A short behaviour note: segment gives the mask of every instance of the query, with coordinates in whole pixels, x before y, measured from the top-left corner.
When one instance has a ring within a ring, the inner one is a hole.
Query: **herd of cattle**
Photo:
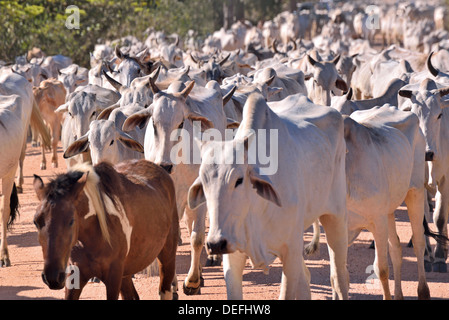
[[[375,240],[375,271],[382,284],[384,298],[390,300],[388,255],[394,265],[394,297],[401,300],[401,247],[396,233],[394,212],[404,201],[407,206],[414,251],[417,258],[418,298],[427,300],[431,296],[426,280],[426,272],[447,272],[447,230],[449,198],[449,113],[446,108],[449,104],[449,34],[444,29],[445,7],[427,2],[421,3],[378,4],[367,9],[367,4],[358,2],[301,4],[296,12],[285,12],[256,26],[247,21],[235,23],[229,30],[219,30],[200,43],[192,32],[183,40],[178,36],[148,29],[146,41],[130,37],[97,45],[91,56],[90,69],[74,64],[70,58],[60,55],[47,56],[37,47],[0,69],[1,174],[3,191],[2,214],[1,265],[10,266],[5,228],[12,219],[23,180],[21,172],[29,124],[34,137],[42,143],[42,169],[46,168],[45,149],[52,149],[52,167],[58,167],[56,149],[61,140],[68,170],[89,161],[94,167],[104,161],[115,165],[126,160],[146,159],[164,168],[174,182],[178,215],[185,218],[191,241],[191,266],[183,285],[185,294],[199,294],[202,281],[200,255],[206,242],[208,265],[223,264],[228,299],[242,299],[242,275],[247,257],[254,267],[266,270],[277,256],[283,266],[280,299],[310,299],[310,275],[303,259],[316,248],[321,224],[326,234],[331,268],[333,298],[347,299],[350,281],[346,265],[348,247],[363,229],[369,229]],[[251,150],[275,156],[276,173],[263,174],[267,164],[262,157],[251,158]],[[131,237],[133,227],[126,218],[111,214],[105,219],[119,219],[124,233]],[[305,247],[303,233],[313,224],[315,240]],[[438,232],[430,232],[426,221],[433,221]],[[429,199],[434,197],[436,204],[432,218]],[[432,250],[427,236],[432,236],[438,241]],[[219,138],[202,141],[215,132],[220,133]],[[194,162],[195,149],[200,150],[201,160]],[[264,139],[265,135],[274,132],[276,139]],[[245,161],[231,161],[240,153]],[[210,225],[206,240],[206,217]],[[43,130],[43,121],[51,134]],[[161,292],[161,298],[172,297]],[[231,137],[224,133],[233,129]]]

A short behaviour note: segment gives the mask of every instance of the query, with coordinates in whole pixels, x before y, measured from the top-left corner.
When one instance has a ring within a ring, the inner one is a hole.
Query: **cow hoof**
[[[9,258],[2,258],[4,259],[0,260],[0,268],[6,267],[10,267],[11,266],[11,262],[10,262]]]
[[[433,263],[433,271],[436,272],[443,273],[447,273],[447,266],[445,262],[437,262]]]
[[[46,165],[45,164],[41,164],[40,169],[42,170],[46,170]]]
[[[52,167],[54,168],[58,168],[58,164],[56,163],[52,163]]]
[[[23,188],[20,186],[16,186],[16,189],[18,194],[22,194],[23,192]]]
[[[201,293],[200,285],[197,287],[196,288],[192,287],[186,287],[185,283],[183,283],[183,288],[184,294],[189,295],[200,295]]]
[[[222,256],[220,255],[209,255],[208,257],[205,265],[206,267],[211,266],[221,266],[222,260]]]
[[[179,297],[177,292],[175,292],[174,294],[173,292],[172,299],[173,300],[179,300]]]
[[[424,261],[425,272],[432,272],[432,263],[428,261]]]
[[[375,241],[373,240],[370,245],[369,248],[370,249],[375,249]]]

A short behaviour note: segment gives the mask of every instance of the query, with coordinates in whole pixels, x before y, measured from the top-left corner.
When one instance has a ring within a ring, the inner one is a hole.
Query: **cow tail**
[[[449,244],[449,238],[441,234],[436,233],[431,231],[426,220],[426,219],[425,215],[423,221],[424,230],[424,234],[429,237],[431,237],[436,240],[439,244],[444,245]]]
[[[7,227],[10,228],[19,214],[19,200],[16,185],[14,182],[10,198],[10,215],[9,220],[7,224]]]

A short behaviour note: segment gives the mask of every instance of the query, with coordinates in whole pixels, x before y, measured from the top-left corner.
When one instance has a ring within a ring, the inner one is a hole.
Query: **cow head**
[[[210,221],[210,227],[207,240],[207,247],[210,253],[231,253],[237,250],[243,251],[247,250],[248,235],[245,229],[248,223],[247,218],[250,210],[257,212],[261,206],[266,205],[265,199],[281,207],[280,197],[268,176],[260,175],[257,167],[248,164],[248,151],[253,135],[250,135],[242,139],[237,139],[219,142],[209,142],[201,148],[202,161],[199,172],[199,176],[191,186],[188,193],[188,206],[193,209],[206,202]]]
[[[306,80],[312,79],[312,89],[309,93],[309,97],[314,103],[323,105],[330,106],[331,100],[331,94],[332,90],[337,89],[341,90],[345,92],[348,90],[346,83],[337,72],[336,65],[340,58],[340,54],[331,61],[320,62],[313,59],[312,57],[308,56],[308,60],[312,67],[312,73],[306,76]]]
[[[69,158],[86,151],[90,146],[90,149],[92,164],[95,165],[103,161],[107,161],[112,164],[116,164],[120,162],[120,151],[119,144],[121,144],[128,148],[137,152],[143,153],[143,146],[129,135],[120,130],[112,120],[95,120],[91,122],[89,131],[83,136],[71,144],[66,150],[64,154],[64,158]]]
[[[148,121],[145,140],[145,158],[158,164],[165,168],[169,173],[173,173],[175,163],[171,160],[173,150],[178,150],[174,147],[181,142],[188,143],[191,147],[193,136],[193,122],[198,121],[201,125],[201,130],[213,128],[213,124],[209,119],[193,110],[187,102],[188,95],[192,90],[195,84],[193,80],[185,86],[182,82],[174,81],[167,90],[162,91],[156,85],[150,77],[151,89],[153,92],[153,102],[151,106],[144,110],[129,117],[125,122],[122,129],[126,132],[138,126],[142,128]],[[180,129],[182,129],[189,134],[189,138],[178,134]],[[189,139],[189,141],[183,141],[183,139]],[[179,155],[183,157],[188,155]],[[174,136],[178,136],[175,140]]]
[[[448,106],[448,103],[443,100],[443,97],[449,93],[449,87],[438,88],[434,80],[426,79],[420,86],[418,90],[409,90],[405,88],[399,90],[398,95],[408,99],[402,104],[401,109],[410,111],[416,114],[419,119],[421,129],[425,137],[426,145],[426,161],[434,161],[438,160],[439,156],[440,143],[441,139],[440,134],[440,128],[445,115],[444,109]]]

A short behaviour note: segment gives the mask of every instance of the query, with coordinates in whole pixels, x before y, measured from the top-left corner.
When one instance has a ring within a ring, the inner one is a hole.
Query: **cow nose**
[[[161,164],[160,166],[166,171],[170,174],[172,172],[173,166],[172,164]]]
[[[434,152],[432,151],[427,151],[425,154],[425,161],[433,161],[434,159]]]
[[[210,253],[211,254],[222,254],[227,253],[227,241],[226,239],[222,239],[217,242],[207,242],[207,246]]]

